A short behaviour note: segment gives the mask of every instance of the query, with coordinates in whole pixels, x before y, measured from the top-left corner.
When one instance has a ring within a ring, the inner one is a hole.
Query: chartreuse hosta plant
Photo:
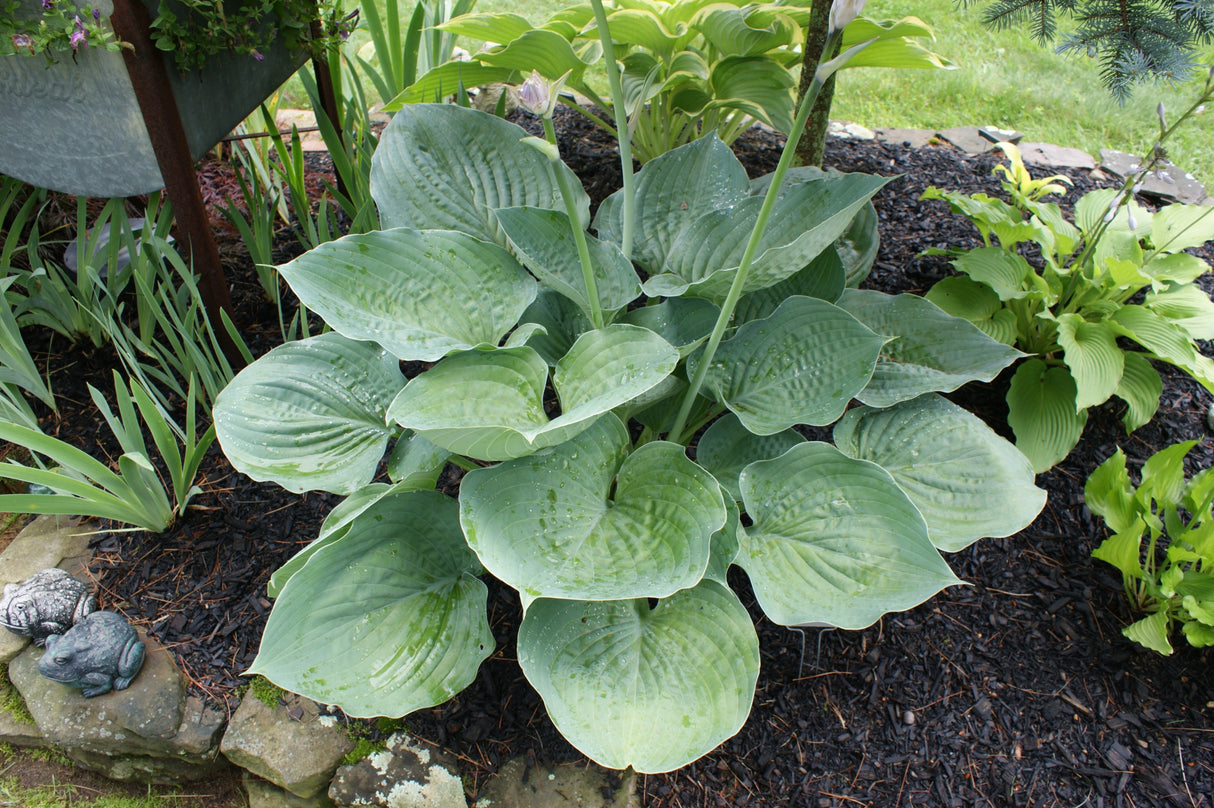
[[[1152,214],[1126,198],[1128,189],[1091,191],[1075,203],[1073,224],[1064,218],[1057,205],[1040,200],[1060,190],[1061,177],[1032,180],[1013,145],[1000,144],[1011,160],[1004,185],[1013,204],[981,194],[970,196],[929,188],[924,197],[943,199],[978,226],[986,246],[974,250],[953,252],[958,275],[937,282],[926,297],[951,314],[967,318],[995,339],[1034,355],[1016,368],[1006,400],[1017,445],[1041,472],[1065,458],[1081,437],[1089,409],[1117,396],[1126,403],[1123,423],[1129,432],[1148,422],[1157,408],[1163,385],[1150,359],[1180,367],[1208,390],[1214,391],[1214,363],[1200,351],[1195,341],[1214,338],[1214,302],[1193,282],[1210,268],[1202,259],[1183,251],[1214,239],[1214,207],[1174,204]],[[1019,252],[1026,243],[1039,249],[1040,261],[1032,263]]]
[[[941,556],[985,536],[1006,536],[1032,521],[1045,500],[1023,455],[981,423],[934,392],[991,377],[1021,354],[922,299],[848,288],[875,256],[876,234],[867,206],[886,178],[788,169],[793,143],[774,175],[753,182],[720,139],[712,135],[650,161],[636,178],[635,200],[622,191],[600,206],[590,234],[587,197],[551,145],[494,116],[454,106],[404,107],[385,130],[375,157],[372,186],[385,229],[324,244],[279,269],[296,294],[334,330],[275,349],[246,368],[221,395],[214,412],[221,446],[239,470],[297,491],[321,489],[346,495],[313,544],[276,573],[270,587],[277,600],[252,672],[357,716],[398,716],[443,702],[469,684],[495,645],[486,614],[487,575],[516,589],[524,610],[517,643],[519,661],[559,730],[587,755],[605,766],[655,772],[684,766],[737,732],[749,713],[760,662],[756,630],[725,575],[732,564],[745,569],[762,610],[777,623],[861,628],[959,582]],[[432,489],[448,461],[465,469],[457,499]],[[795,428],[834,424],[834,443],[806,440]],[[434,363],[406,380],[400,361]]]
[[[1125,590],[1133,608],[1147,615],[1123,629],[1124,636],[1165,656],[1173,652],[1169,638],[1177,622],[1192,647],[1214,646],[1214,469],[1205,469],[1186,480],[1182,460],[1198,441],[1189,441],[1162,449],[1142,464],[1140,485],[1134,486],[1127,471],[1125,455],[1120,449],[1092,473],[1085,486],[1085,501],[1091,510],[1103,517],[1112,533],[1092,554],[1116,567],[1122,574]]]
[[[728,145],[757,119],[787,134],[793,122],[803,28],[808,21],[810,1],[756,4],[737,0],[623,0],[606,9],[613,49],[622,69],[622,82],[635,156],[643,162],[713,131]],[[435,100],[460,89],[497,82],[518,85],[533,69],[552,82],[568,73],[568,86],[607,111],[613,104],[599,96],[603,78],[596,68],[602,52],[598,27],[590,3],[564,7],[537,29],[519,14],[504,12],[468,13],[438,26],[449,33],[500,44],[472,55],[471,61],[451,61],[427,72],[398,98],[396,105]],[[842,48],[872,39],[878,40],[846,64],[850,66],[917,68],[945,68],[953,65],[917,42],[934,37],[930,28],[914,17],[893,22],[856,19],[843,34]],[[593,116],[598,124],[615,133],[615,124]]]

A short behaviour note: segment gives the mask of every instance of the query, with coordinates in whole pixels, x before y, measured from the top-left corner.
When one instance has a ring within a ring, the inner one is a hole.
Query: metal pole
[[[219,311],[225,311],[234,321],[235,316],[216,244],[210,227],[186,137],[164,63],[150,36],[150,15],[141,0],[114,0],[110,22],[118,38],[132,45],[134,49],[123,48],[124,59],[158,164],[168,197],[172,204],[178,230],[188,250],[189,259],[198,277],[198,287],[207,313],[229,360],[233,365],[244,363],[222,324]]]

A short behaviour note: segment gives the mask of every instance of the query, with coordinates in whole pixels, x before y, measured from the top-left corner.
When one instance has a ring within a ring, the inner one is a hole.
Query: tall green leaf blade
[[[885,407],[915,398],[925,392],[949,392],[971,381],[989,382],[1016,359],[1025,356],[1020,351],[992,339],[968,321],[948,314],[928,300],[908,294],[894,296],[871,290],[849,290],[842,294],[837,303],[876,333],[895,338],[883,347],[871,380],[856,397],[864,403],[876,407]]]
[[[380,211],[383,228],[454,229],[491,241],[499,238],[492,211],[501,207],[527,206],[561,210],[566,209],[549,158],[522,141],[528,134],[519,127],[487,113],[445,104],[414,104],[403,107],[384,130],[372,160],[371,192]],[[589,220],[589,201],[574,173],[563,164],[557,164],[554,170],[564,172],[571,188],[578,189],[579,218],[584,226]]]
[[[946,552],[957,552],[980,538],[1009,536],[1029,525],[1045,505],[1046,493],[1034,485],[1034,473],[1027,459],[1014,446],[987,427],[980,419],[934,393],[885,409],[862,407],[850,409],[833,429],[834,444],[847,456],[875,463],[888,471],[924,517],[933,545]]]
[[[1007,397],[1009,410],[1008,421],[1016,437],[1016,447],[1029,458],[1035,472],[1039,473],[1049,469],[1066,457],[1081,437],[1088,415],[1087,410],[1075,411],[1076,383],[1065,367],[1049,367],[1039,359],[1029,359],[1020,365],[1013,376]]]
[[[911,608],[958,581],[931,542],[922,516],[888,473],[875,464],[850,458],[827,444],[814,442],[797,445],[778,458],[751,464],[740,476],[745,510],[754,524],[743,529],[737,564],[746,570],[764,614],[781,626],[820,623],[851,629],[866,628],[887,612]]]
[[[1068,313],[1058,317],[1058,341],[1064,352],[1065,360],[1077,387],[1075,407],[1080,410],[1101,404],[1116,392],[1124,372],[1124,351],[1116,344],[1117,331],[1103,322],[1087,322],[1078,314]]]
[[[285,583],[268,621],[256,660],[248,672],[261,674],[280,686],[323,703],[335,704],[354,717],[399,716],[444,702],[472,682],[481,662],[493,652],[494,640],[486,615],[487,587],[475,577],[476,561],[461,537],[456,501],[435,492],[411,492],[382,499],[353,522],[342,537],[319,550]]]
[[[652,274],[661,268],[678,233],[703,214],[738,204],[748,196],[749,181],[745,170],[729,148],[713,132],[692,143],[670,151],[647,162],[636,178],[635,220],[637,224],[632,259]],[[607,198],[597,211],[594,224],[600,238],[619,243],[622,237],[622,190]]]
[[[305,306],[321,315],[333,329],[351,339],[376,342],[402,360],[434,361],[451,352],[481,346],[496,346],[536,296],[536,284],[523,267],[502,248],[460,232],[396,229],[346,237],[322,244],[278,269]]]
[[[862,390],[871,378],[880,350],[886,341],[838,306],[813,298],[795,297],[784,302],[769,318],[744,324],[732,338],[722,343],[705,378],[705,386],[739,418],[749,431],[762,435],[774,434],[797,424],[826,425],[841,416],[851,398]],[[700,352],[689,358],[689,370],[696,373]]]
[[[574,301],[589,315],[592,310],[570,221],[564,213],[544,209],[519,207],[496,210],[497,219],[519,259],[547,286]],[[586,240],[594,273],[598,298],[604,311],[614,311],[623,308],[640,294],[640,280],[631,263],[613,243],[601,241],[586,233]]]
[[[404,382],[397,360],[377,345],[352,341],[333,332],[277,347],[240,372],[216,399],[213,414],[217,436],[226,456],[235,468],[256,480],[271,480],[295,493],[318,489],[346,495],[370,482],[395,430],[387,425],[385,412]]]
[[[725,508],[720,489],[713,477],[686,457],[680,445],[663,442],[648,443],[631,453],[628,435],[619,419],[609,413],[570,441],[527,457],[467,473],[461,485],[461,521],[470,545],[490,572],[529,596],[601,600],[668,596],[701,580],[709,559],[712,535],[725,523]]]
[[[652,773],[669,771],[688,764],[738,732],[749,713],[759,669],[758,639],[745,609],[728,587],[706,580],[693,589],[683,590],[651,609],[645,600],[588,602],[540,599],[529,606],[518,634],[519,661],[529,681],[540,694],[555,725],[573,745],[602,766]]]

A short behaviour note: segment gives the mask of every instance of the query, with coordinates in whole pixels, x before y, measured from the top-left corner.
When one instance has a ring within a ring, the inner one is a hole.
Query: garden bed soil
[[[734,578],[758,625],[763,665],[752,711],[740,733],[679,772],[639,777],[640,803],[648,808],[715,808],[719,806],[1088,806],[1212,808],[1214,784],[1214,657],[1181,643],[1167,659],[1133,644],[1120,634],[1132,618],[1116,571],[1090,557],[1106,530],[1082,504],[1086,476],[1120,444],[1135,467],[1157,449],[1182,440],[1204,439],[1188,456],[1189,473],[1214,462],[1205,419],[1211,396],[1190,380],[1161,365],[1166,389],[1154,421],[1127,437],[1116,400],[1093,410],[1083,439],[1068,459],[1037,479],[1050,498],[1036,522],[1016,536],[981,541],[947,559],[964,582],[910,611],[889,615],[865,631],[799,630],[773,625],[755,608],[744,574]],[[201,493],[185,518],[167,534],[117,533],[99,537],[91,570],[103,607],[117,609],[174,651],[195,693],[233,709],[271,605],[264,586],[274,569],[310,542],[338,498],[325,494],[294,495],[235,473],[213,446],[200,474]],[[946,146],[924,148],[831,138],[826,153],[827,167],[899,176],[875,198],[883,244],[867,288],[922,293],[950,270],[944,258],[920,256],[928,247],[977,246],[976,232],[940,202],[918,200],[925,186],[1000,194],[992,155],[972,157]],[[457,754],[474,796],[501,763],[518,756],[549,763],[585,759],[555,731],[515,660],[514,640],[520,609],[512,589],[491,584],[489,618],[499,645],[470,687],[447,704],[408,716],[408,730]],[[44,427],[65,440],[117,454],[100,418],[89,406],[86,383],[108,392],[116,361],[108,349],[89,351],[31,337],[39,367],[47,367],[62,409]],[[277,310],[263,296],[243,247],[215,216],[240,328],[258,355],[277,341]],[[620,184],[614,143],[568,113],[561,118],[562,152],[596,202]],[[970,385],[953,397],[1006,436],[1006,373],[989,385]],[[753,176],[773,170],[781,145],[773,135],[752,129],[735,149]],[[211,163],[201,172],[211,200],[235,191],[225,167]],[[1066,205],[1102,181],[1077,171]],[[278,241],[283,261],[300,251],[286,229]],[[208,804],[234,806],[230,778]],[[1206,244],[1204,259],[1214,264],[1214,245]]]

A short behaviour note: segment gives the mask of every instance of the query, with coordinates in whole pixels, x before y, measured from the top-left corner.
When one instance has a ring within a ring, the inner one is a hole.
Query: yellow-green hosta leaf
[[[1049,367],[1039,359],[1029,359],[1020,365],[1013,376],[1007,398],[1009,410],[1008,421],[1016,437],[1016,445],[1029,459],[1036,473],[1048,470],[1067,456],[1080,438],[1088,416],[1087,410],[1075,411],[1076,384],[1066,367]]]
[[[999,247],[982,247],[964,254],[953,261],[953,266],[960,272],[968,276],[975,281],[985,284],[995,291],[1001,301],[1018,299],[1031,295],[1028,276],[1034,274],[1034,269],[1023,257],[1007,249]]]
[[[711,473],[736,502],[741,500],[740,475],[744,468],[755,461],[775,458],[806,439],[792,429],[765,436],[757,435],[748,430],[736,416],[730,413],[715,421],[700,437],[696,450],[696,461]]]
[[[1188,284],[1178,284],[1158,292],[1148,292],[1143,305],[1163,317],[1180,326],[1192,339],[1207,340],[1214,339],[1214,303],[1207,292],[1197,286]]]
[[[713,96],[709,109],[740,110],[781,132],[787,132],[791,129],[795,108],[794,90],[795,81],[790,71],[773,58],[762,56],[736,56],[723,59],[713,64],[710,80]]]
[[[545,285],[574,301],[589,316],[592,310],[569,218],[564,213],[540,208],[515,207],[496,210],[495,215],[516,255]],[[586,233],[586,240],[595,278],[597,295],[603,310],[615,311],[623,308],[640,294],[640,280],[631,263],[613,243],[601,241]]]
[[[1182,624],[1182,630],[1191,646],[1198,648],[1208,647],[1214,645],[1214,627],[1195,621],[1192,621]]]
[[[1075,407],[1077,411],[1101,404],[1117,391],[1124,371],[1124,351],[1116,344],[1117,330],[1103,322],[1087,322],[1079,314],[1067,313],[1057,318],[1059,344],[1063,349],[1066,364],[1076,385]]]
[[[1167,656],[1172,655],[1173,649],[1168,638],[1170,623],[1166,609],[1162,609],[1122,629],[1123,635],[1135,642],[1162,655]]]
[[[885,407],[915,398],[926,392],[949,392],[970,381],[990,381],[1024,353],[994,340],[965,319],[949,315],[928,300],[909,294],[889,295],[873,290],[847,289],[836,302],[876,333],[894,338],[882,348],[872,378],[856,399],[875,407]]]
[[[524,206],[566,210],[554,171],[564,172],[569,186],[577,190],[579,219],[584,226],[589,220],[589,201],[574,173],[562,163],[553,166],[543,153],[522,141],[528,134],[519,127],[487,113],[447,104],[410,103],[399,110],[382,134],[372,162],[370,186],[384,229],[403,226],[419,229],[457,230],[504,245],[492,213],[497,208]],[[568,49],[568,43],[556,34],[551,35]],[[559,77],[563,70],[548,78]]]
[[[1137,516],[1134,495],[1134,489],[1126,469],[1126,457],[1120,447],[1090,474],[1085,484],[1084,495],[1085,503],[1092,512],[1102,517],[1114,533],[1128,532],[1135,523]],[[1146,526],[1139,522],[1137,528],[1137,535],[1141,535]]]
[[[1172,282],[1184,284],[1190,283],[1203,274],[1209,271],[1210,267],[1202,259],[1188,253],[1177,253],[1160,255],[1152,259],[1142,268],[1144,273],[1158,283],[1163,284]]]
[[[1182,369],[1209,391],[1214,392],[1214,361],[1199,353],[1185,330],[1144,306],[1126,305],[1119,309],[1113,316],[1111,321],[1121,328],[1121,333],[1137,342],[1157,357]]]
[[[1034,472],[1024,455],[973,415],[938,395],[930,394],[882,410],[864,406],[849,410],[833,429],[834,444],[847,456],[876,463],[888,472],[924,516],[933,545],[946,552],[957,552],[980,538],[1010,536],[1032,523],[1045,504],[1046,493],[1034,485]]]
[[[711,45],[724,56],[756,56],[795,45],[801,45],[801,29],[792,18],[769,6],[763,7],[746,6],[741,8],[722,3],[705,7],[693,19],[692,24]]]
[[[227,459],[241,472],[257,480],[272,480],[292,492],[319,490],[348,494],[370,482],[395,430],[386,423],[386,409],[405,382],[396,358],[375,344],[353,341],[333,332],[277,347],[241,371],[216,398],[213,414],[217,436]]]
[[[1209,241],[1214,240],[1214,209],[1207,205],[1169,204],[1156,213],[1151,221],[1151,241],[1155,249],[1161,252],[1178,253],[1190,247],[1200,247]]]
[[[608,25],[613,42],[618,46],[637,46],[668,59],[676,48],[679,37],[686,31],[680,26],[673,30],[668,30],[659,16],[653,12],[638,8],[625,8],[612,12],[608,17]]]
[[[341,537],[319,549],[285,583],[268,620],[256,660],[248,673],[259,673],[280,686],[323,703],[339,705],[349,716],[399,716],[444,702],[472,682],[482,661],[493,652],[494,640],[486,615],[487,588],[475,575],[479,568],[460,531],[456,501],[436,492],[415,491],[382,498],[356,518]]]
[[[747,572],[759,603],[768,617],[780,625],[819,623],[850,629],[866,628],[887,612],[912,608],[948,586],[960,583],[932,544],[923,517],[888,472],[871,462],[850,458],[828,444],[815,442],[797,445],[776,459],[751,463],[740,476],[745,511],[753,522],[740,535],[741,548],[736,563]]]
[[[473,40],[485,42],[508,43],[534,29],[533,25],[525,18],[517,14],[504,12],[466,13],[439,24],[435,28],[451,34]]]
[[[601,766],[647,773],[666,772],[685,766],[738,732],[749,713],[759,669],[758,639],[749,616],[732,591],[715,581],[704,581],[650,607],[645,599],[599,602],[539,599],[528,607],[518,637],[518,660],[531,685],[540,693],[550,718],[567,740]]]
[[[481,346],[496,347],[536,296],[536,284],[521,265],[502,247],[460,232],[399,228],[345,237],[322,244],[278,269],[305,306],[319,314],[331,328],[351,339],[376,342],[401,360],[434,361],[449,353]]]
[[[799,424],[822,425],[834,422],[844,411],[849,401],[867,385],[886,338],[876,334],[843,309],[816,298],[794,297],[784,302],[770,317],[744,324],[731,339],[722,342],[704,378],[705,388],[734,413],[751,432],[768,436]],[[702,351],[689,357],[689,373],[696,373]]]
[[[1162,392],[1162,381],[1158,372],[1142,354],[1134,351],[1128,351],[1123,354],[1124,369],[1115,394],[1127,403],[1127,410],[1123,417],[1123,423],[1128,434],[1149,422],[1157,410]]]
[[[676,368],[678,352],[654,333],[640,327],[618,324],[582,334],[556,366],[553,382],[562,404],[562,415],[550,420],[542,404],[548,366],[535,350],[527,346],[491,351],[472,351],[451,355],[409,382],[388,408],[388,417],[451,452],[488,460],[509,460],[570,439],[604,413],[635,398],[661,383]]]
[[[467,473],[461,485],[461,521],[469,544],[490,573],[529,596],[603,600],[643,597],[665,597],[699,582],[707,567],[713,534],[724,526],[726,513],[719,486],[710,474],[686,458],[682,445],[651,441],[632,452],[627,431],[617,417],[608,413],[568,442],[523,458]]]

